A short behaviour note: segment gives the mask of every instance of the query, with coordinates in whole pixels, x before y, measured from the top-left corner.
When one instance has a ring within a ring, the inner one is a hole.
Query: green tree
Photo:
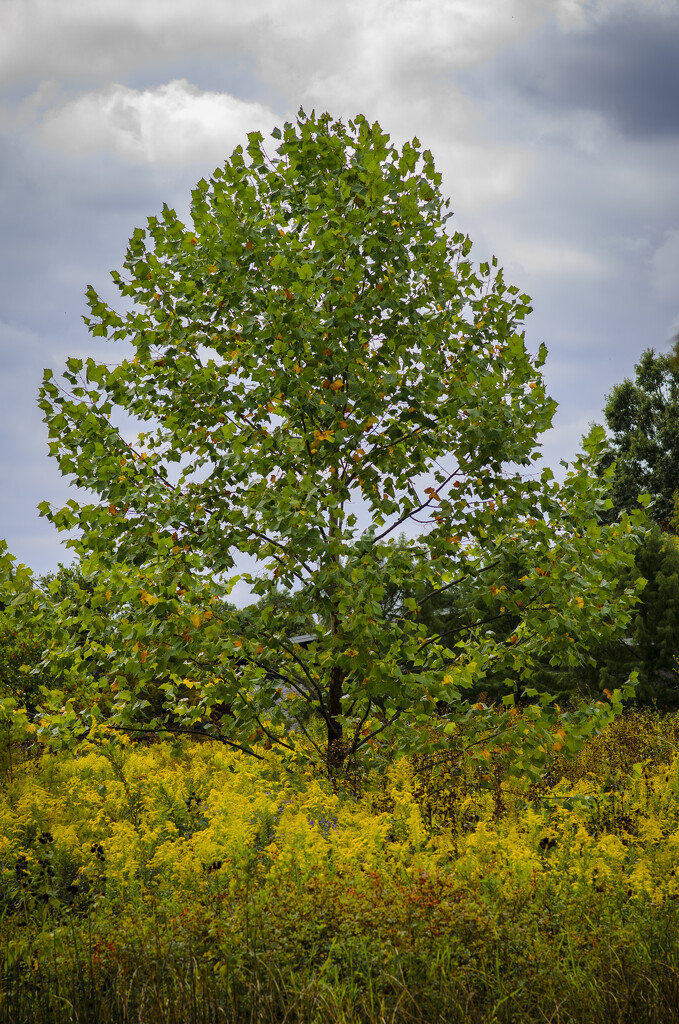
[[[629,631],[612,643],[600,645],[595,652],[595,666],[590,675],[590,686],[610,686],[631,670],[639,671],[636,699],[644,703],[654,702],[664,707],[677,705],[676,659],[679,654],[679,597],[677,573],[677,549],[668,534],[679,534],[679,341],[678,337],[667,354],[657,354],[651,349],[645,351],[636,367],[634,380],[626,379],[609,393],[604,413],[609,432],[607,448],[599,466],[603,472],[615,465],[611,495],[614,507],[606,514],[611,520],[622,511],[636,508],[639,494],[646,492],[651,496],[650,515],[660,529],[653,530],[644,539],[636,554],[635,571],[648,580]],[[621,574],[629,580],[629,571]]]
[[[679,578],[679,545],[676,538],[655,529],[648,536],[638,551],[635,569],[647,582],[634,617],[631,637],[632,669],[639,672],[638,700],[668,708],[679,708]],[[618,683],[620,676],[612,682]]]
[[[76,657],[75,674],[88,691],[61,711],[51,730],[90,715],[114,692],[113,721],[124,727],[211,735],[251,753],[258,738],[293,754],[301,734],[334,769],[389,729],[406,746],[445,701],[448,731],[488,729],[488,720],[461,695],[487,672],[511,666],[514,679],[529,679],[534,659],[548,648],[555,660],[572,660],[593,635],[614,635],[627,622],[634,586],[611,600],[610,567],[632,562],[636,530],[627,517],[610,527],[599,523],[607,486],[592,475],[604,431],[595,431],[563,486],[534,469],[540,434],[550,426],[555,404],[546,394],[540,371],[546,352],[530,357],[520,329],[530,298],[506,284],[495,260],[473,268],[468,238],[445,230],[449,215],[431,155],[414,140],[399,150],[362,116],[345,124],[300,113],[296,122],[272,133],[278,148],[268,155],[259,133],[194,190],[188,226],[169,207],[133,233],[122,273],[112,274],[129,311],[112,310],[89,286],[90,332],[126,346],[119,366],[70,358],[60,383],[46,370],[40,399],[60,469],[95,499],[42,510],[57,527],[79,533],[72,542],[95,586],[86,614],[89,643]],[[492,567],[512,551],[527,569],[498,615],[517,617],[509,636],[472,622],[463,634],[431,635],[410,596],[397,616],[382,601],[413,579],[431,595],[455,589],[493,594]],[[246,617],[227,604],[234,585],[244,578],[258,602]],[[554,723],[537,705],[528,722],[540,750]],[[326,736],[322,747],[304,725],[308,706],[324,719]],[[149,710],[146,692],[159,678],[166,699],[163,716]],[[499,741],[515,728],[508,713],[492,727]],[[311,618],[312,641],[294,642],[294,629]],[[394,540],[403,529],[418,535],[403,545]],[[87,667],[97,663],[109,668],[98,680]]]
[[[43,661],[46,639],[44,624],[32,617],[32,597],[35,592],[35,585],[29,571],[22,565],[16,565],[13,557],[9,555],[4,541],[0,541],[0,700],[10,700],[13,706],[25,708],[29,713],[34,713],[40,700],[40,688],[49,681],[49,670]]]
[[[43,652],[42,637],[23,629],[4,611],[0,611],[0,698],[9,697],[15,698],[18,705],[25,707],[31,711],[35,711],[39,697],[39,682],[36,677],[22,670],[22,666],[41,667]]]
[[[47,681],[49,674],[43,663],[45,636],[39,613],[35,618],[33,612],[39,610],[41,603],[30,571],[11,556],[4,540],[0,540],[0,775],[11,779],[17,750],[37,730],[31,719],[34,715],[41,697],[41,685]]]
[[[634,567],[624,567],[621,573],[621,586],[628,585],[633,576],[643,578],[646,582],[638,605],[626,631],[615,639],[596,644],[591,649],[592,663],[579,673],[561,670],[552,674],[551,684],[580,693],[597,693],[619,686],[634,672],[639,675],[634,698],[637,704],[655,706],[663,710],[676,710],[679,706],[679,543],[676,537],[663,532],[656,525],[643,539],[637,550]]]
[[[5,543],[0,541],[0,661],[0,697],[8,697],[34,715],[43,699],[43,691],[68,685],[70,670],[69,643],[56,646],[56,637],[69,628],[75,643],[85,646],[87,634],[83,627],[86,615],[76,619],[72,613],[75,606],[82,609],[93,589],[92,582],[85,581],[78,565],[64,566],[60,564],[57,572],[35,577],[27,567],[15,564],[14,558],[8,554]]]
[[[609,514],[611,520],[622,512],[636,508],[640,493],[649,493],[653,500],[649,515],[665,530],[671,530],[679,486],[679,341],[671,353],[656,355],[653,349],[645,351],[635,369],[635,380],[627,378],[613,389],[607,398],[604,414],[609,433],[608,449],[601,461],[602,471],[615,463],[615,472],[611,494],[613,506]]]

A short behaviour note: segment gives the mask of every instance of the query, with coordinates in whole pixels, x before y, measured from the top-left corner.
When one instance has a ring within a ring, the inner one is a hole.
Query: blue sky
[[[526,329],[531,350],[544,341],[550,351],[544,376],[560,408],[543,448],[550,466],[572,458],[590,421],[598,420],[609,389],[630,373],[644,348],[665,349],[679,325],[679,6],[672,0],[252,0],[4,0],[0,12],[0,233],[0,534],[20,561],[43,573],[70,559],[55,531],[35,511],[40,500],[61,504],[71,495],[50,456],[36,397],[44,366],[59,371],[69,355],[93,354],[115,362],[113,347],[90,340],[81,320],[87,283],[112,300],[109,270],[120,267],[128,237],[165,203],[184,213],[193,184],[225,160],[251,129],[267,133],[304,107],[346,118],[362,112],[401,142],[416,135],[433,153],[452,203],[454,228],[470,233],[477,261],[496,254],[508,279],[532,295],[534,310]]]

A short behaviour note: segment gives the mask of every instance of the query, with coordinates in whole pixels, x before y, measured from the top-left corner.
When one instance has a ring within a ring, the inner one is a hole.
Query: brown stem
[[[346,756],[342,723],[340,719],[342,712],[342,703],[344,672],[340,666],[336,665],[330,669],[330,682],[328,696],[328,709],[326,718],[327,730],[327,763],[330,774],[334,774],[341,768]],[[332,612],[331,619],[331,632],[336,632],[337,625],[336,616]]]
[[[345,673],[341,665],[333,665],[330,671],[327,706],[325,717],[327,729],[327,748],[326,757],[329,774],[334,777],[341,769],[347,755],[341,718],[342,714],[342,701]],[[328,534],[331,542],[341,534],[342,504],[330,513]],[[333,598],[330,616],[330,632],[332,639],[337,635],[340,623],[338,609]],[[334,477],[331,483],[331,491],[336,493],[339,484]],[[336,554],[332,556],[336,562],[340,561]]]

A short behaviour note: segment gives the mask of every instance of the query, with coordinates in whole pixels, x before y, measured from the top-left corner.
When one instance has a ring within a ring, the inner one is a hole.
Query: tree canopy
[[[677,500],[679,496],[679,341],[674,351],[666,354],[656,354],[653,349],[646,350],[635,368],[635,380],[627,378],[613,388],[607,398],[604,414],[609,433],[608,449],[601,462],[602,471],[615,462],[615,472],[611,494],[613,503],[610,518],[638,507],[638,496],[643,493],[651,494],[653,502],[649,510],[651,518],[666,531],[679,532],[679,526],[673,524],[677,511]]]
[[[608,485],[593,474],[604,433],[596,430],[562,485],[536,466],[540,435],[550,426],[555,404],[546,394],[540,370],[547,352],[529,355],[522,330],[530,298],[505,282],[495,260],[473,267],[469,239],[446,228],[450,213],[431,154],[415,140],[399,148],[363,116],[345,123],[301,114],[272,135],[276,149],[267,153],[260,132],[192,192],[191,220],[185,225],[168,206],[133,233],[121,273],[112,273],[124,304],[117,312],[88,287],[89,330],[124,349],[118,364],[71,358],[60,382],[46,371],[40,399],[60,470],[94,498],[41,509],[59,529],[76,531],[72,544],[94,589],[86,607],[88,643],[76,651],[65,634],[69,661],[87,693],[61,711],[60,723],[105,713],[119,726],[212,735],[254,754],[258,740],[293,753],[301,735],[336,767],[389,729],[404,742],[446,702],[449,732],[483,719],[483,708],[466,704],[462,691],[489,671],[511,666],[513,679],[529,683],[534,659],[547,651],[555,662],[585,659],[590,636],[613,635],[628,621],[635,583],[614,597],[608,580],[620,564],[632,564],[636,529],[628,517],[608,527],[600,522]],[[431,635],[420,611],[427,601],[452,589],[482,597],[490,611],[442,635]],[[526,569],[512,590],[493,578],[494,566],[513,554]],[[227,601],[238,581],[247,581],[258,605],[245,617]],[[385,612],[384,596],[413,580],[419,596],[406,598],[398,614]],[[324,718],[327,738],[323,749],[305,725],[307,707]],[[544,738],[554,726],[538,709],[524,728]],[[507,710],[494,735],[519,728]],[[305,637],[294,635],[300,622],[311,622]],[[161,689],[161,710],[150,690]]]

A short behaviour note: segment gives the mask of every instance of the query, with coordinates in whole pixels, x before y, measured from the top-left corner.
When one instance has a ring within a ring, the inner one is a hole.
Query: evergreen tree
[[[636,374],[634,381],[627,378],[613,389],[607,398],[604,414],[609,433],[607,451],[599,466],[602,472],[615,462],[615,473],[611,495],[613,506],[608,515],[611,522],[623,511],[630,511],[638,507],[637,500],[639,493],[650,493],[653,503],[649,511],[653,520],[665,530],[671,530],[675,499],[679,491],[679,340],[671,353],[656,355],[653,349],[646,350],[635,368]]]

